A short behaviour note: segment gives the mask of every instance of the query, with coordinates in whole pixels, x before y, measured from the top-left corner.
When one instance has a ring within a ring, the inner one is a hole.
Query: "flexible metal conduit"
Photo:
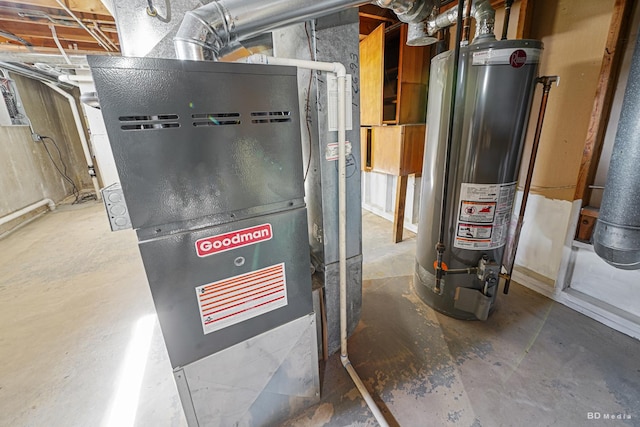
[[[251,55],[246,62],[279,65],[284,65],[322,71],[336,74],[338,86],[338,156],[339,186],[338,190],[339,196],[339,266],[340,302],[341,362],[372,412],[377,421],[381,427],[388,427],[388,423],[355,370],[348,357],[347,342],[347,289],[346,240],[347,236],[346,229],[346,102],[346,69],[342,63],[329,63],[292,59],[269,57],[265,55]]]
[[[40,201],[0,218],[0,226],[17,219],[39,208],[44,206],[48,206],[51,211],[55,210],[56,206],[53,200],[47,198]]]

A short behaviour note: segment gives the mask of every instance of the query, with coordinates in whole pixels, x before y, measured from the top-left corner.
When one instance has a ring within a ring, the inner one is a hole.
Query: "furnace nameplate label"
[[[199,239],[195,242],[195,247],[198,257],[206,257],[215,254],[269,240],[273,237],[272,224],[266,223],[260,225],[213,236]]]
[[[282,263],[212,283],[203,285],[195,288],[204,334],[210,333],[255,317],[287,305],[287,293],[286,286],[285,265]]]
[[[488,250],[500,248],[505,245],[508,233],[509,221],[516,189],[516,182],[504,184],[478,184],[462,183],[461,188],[459,206],[454,243],[454,247],[472,250]]]

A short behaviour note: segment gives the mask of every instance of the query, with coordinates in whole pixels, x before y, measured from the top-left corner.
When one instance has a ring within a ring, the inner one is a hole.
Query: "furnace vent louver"
[[[271,112],[252,112],[251,115],[252,119],[252,123],[257,124],[270,123],[274,123],[291,122],[291,111],[273,111]]]
[[[209,126],[236,125],[241,124],[240,117],[239,113],[228,113],[212,113],[192,114],[192,119],[200,119],[198,120],[194,120],[193,125],[194,127]]]
[[[178,121],[168,121],[171,120],[177,120],[180,116],[173,114],[165,114],[163,115],[150,115],[128,116],[123,116],[119,117],[119,121],[122,123],[121,129],[125,131],[144,130],[149,130],[181,127]]]

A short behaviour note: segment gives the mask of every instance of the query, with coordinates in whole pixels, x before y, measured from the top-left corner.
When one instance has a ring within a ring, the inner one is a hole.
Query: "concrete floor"
[[[421,303],[411,289],[415,240],[410,232],[403,243],[391,245],[391,223],[365,212],[364,217],[364,303],[361,323],[349,341],[351,360],[393,426],[592,426],[640,425],[640,343],[518,285],[514,285],[509,296],[500,295],[498,307],[487,322],[463,322],[438,314]],[[0,240],[0,426],[74,426],[125,425],[113,419],[112,407],[125,401],[138,426],[186,426],[157,322],[151,323],[148,352],[138,324],[154,311],[133,231],[110,233],[102,205],[93,202],[78,206],[63,206]],[[286,426],[372,426],[376,423],[335,355],[321,366],[322,390],[321,402],[288,422]],[[126,376],[139,376],[139,383],[128,384],[120,382],[133,335],[144,350],[137,369]],[[612,415],[627,419],[604,419]],[[588,419],[591,412],[600,420]]]

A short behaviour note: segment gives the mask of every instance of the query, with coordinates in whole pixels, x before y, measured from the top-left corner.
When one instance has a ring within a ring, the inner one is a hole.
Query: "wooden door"
[[[381,24],[360,42],[360,74],[361,90],[360,97],[361,125],[365,126],[378,125],[382,125],[383,107],[383,99],[382,94],[383,82],[385,25]]]

